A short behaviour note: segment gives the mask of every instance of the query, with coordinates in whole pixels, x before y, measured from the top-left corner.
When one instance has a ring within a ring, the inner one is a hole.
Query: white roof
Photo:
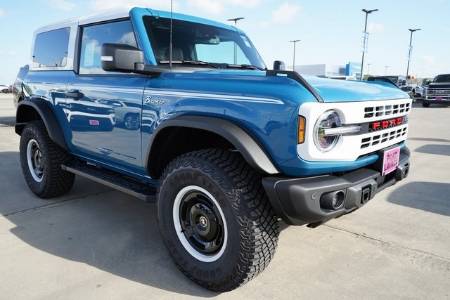
[[[126,7],[126,8],[104,11],[100,13],[95,14],[83,17],[68,19],[55,23],[45,26],[38,28],[35,32],[35,34],[42,32],[48,31],[65,27],[70,27],[74,25],[81,25],[100,22],[110,20],[124,18],[128,17],[131,7]]]
[[[128,7],[117,10],[111,10],[96,14],[84,17],[83,17],[78,20],[80,25],[99,22],[116,19],[129,17],[129,13],[132,7]]]

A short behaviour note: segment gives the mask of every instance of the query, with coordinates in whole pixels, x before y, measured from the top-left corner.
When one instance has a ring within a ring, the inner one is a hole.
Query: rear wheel
[[[232,290],[252,279],[267,266],[275,253],[279,232],[278,223],[262,186],[260,176],[246,164],[239,154],[217,149],[211,149],[193,152],[183,155],[171,162],[164,172],[158,199],[158,215],[160,230],[166,245],[175,262],[182,272],[195,282],[208,289],[219,292]]]
[[[42,198],[50,198],[60,196],[68,192],[74,184],[74,174],[61,170],[61,165],[70,160],[70,156],[50,139],[48,135],[45,127],[42,122],[35,121],[26,125],[21,135],[20,146],[20,155],[22,171],[24,175],[27,184],[33,193]]]
[[[423,107],[429,107],[430,105],[430,103],[426,101],[423,101],[422,104]]]

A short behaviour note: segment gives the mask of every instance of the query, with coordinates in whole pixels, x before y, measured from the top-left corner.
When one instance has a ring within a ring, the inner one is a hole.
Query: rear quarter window
[[[37,67],[41,68],[50,67],[65,67],[67,63],[68,49],[70,32],[70,28],[69,27],[63,28],[40,33],[36,35],[33,54],[33,61]]]

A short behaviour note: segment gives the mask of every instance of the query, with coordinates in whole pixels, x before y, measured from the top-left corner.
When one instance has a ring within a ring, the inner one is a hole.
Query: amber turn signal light
[[[306,124],[306,120],[303,116],[299,116],[298,121],[298,144],[300,144],[304,143],[305,139],[305,132]]]

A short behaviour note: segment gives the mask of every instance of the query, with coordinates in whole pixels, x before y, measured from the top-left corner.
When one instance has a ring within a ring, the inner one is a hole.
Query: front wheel
[[[209,149],[189,153],[181,156],[169,164],[163,175],[158,201],[158,217],[161,234],[168,249],[179,269],[192,280],[205,288],[218,292],[228,291],[238,287],[255,277],[267,266],[275,253],[279,232],[278,223],[262,186],[260,176],[248,166],[238,153],[214,149]]]
[[[426,101],[423,101],[422,104],[423,107],[429,107],[430,105],[430,103]]]

